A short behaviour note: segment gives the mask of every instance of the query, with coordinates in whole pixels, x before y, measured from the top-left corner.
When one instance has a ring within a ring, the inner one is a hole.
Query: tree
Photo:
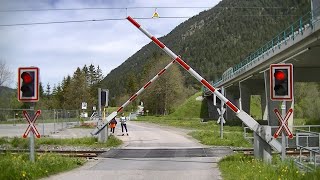
[[[44,97],[44,90],[42,82],[40,82],[39,85],[39,96],[40,98]]]
[[[46,92],[46,96],[49,97],[51,92],[51,88],[49,82],[47,85]]]
[[[164,115],[174,111],[174,107],[181,103],[190,93],[184,86],[184,78],[178,66],[174,64],[162,75],[160,76],[158,80],[151,84],[150,89],[146,90],[142,97],[142,102],[143,100],[145,106],[151,113]],[[163,56],[156,60],[159,62],[155,64],[150,71],[148,78],[150,79],[153,77],[171,60]]]
[[[9,69],[6,64],[3,60],[0,60],[0,86],[5,85],[5,83],[8,83],[12,78],[12,73]]]
[[[79,67],[78,67],[73,76],[70,82],[70,85],[66,87],[66,88],[65,92],[63,96],[65,100],[64,103],[64,108],[69,109],[79,109],[79,106],[80,108],[82,102],[86,102],[90,101],[90,94],[85,74],[81,71]]]

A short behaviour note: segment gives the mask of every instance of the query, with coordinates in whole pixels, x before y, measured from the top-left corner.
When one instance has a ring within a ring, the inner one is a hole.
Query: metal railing
[[[299,161],[295,161],[299,166],[303,166],[304,168],[311,169],[310,166],[309,166],[302,162],[302,151],[304,150],[309,151],[309,163],[313,162],[313,168],[316,169],[317,165],[317,156],[316,156],[317,154],[320,155],[320,152],[319,147],[315,148],[308,147],[304,147],[299,145],[297,147],[299,150]]]
[[[305,147],[311,147],[309,145],[311,141],[310,139],[313,138],[318,138],[318,140],[317,144],[320,145],[320,133],[316,132],[312,132],[311,130],[315,128],[320,128],[320,125],[301,125],[299,126],[292,126],[293,129],[294,139],[297,141],[293,142],[295,140],[289,140],[289,139],[286,135],[286,148],[293,147],[291,146],[297,147],[298,145],[302,145],[299,143],[303,141],[300,141],[296,139],[298,138],[306,138],[306,142],[308,146]],[[247,127],[244,127],[243,136],[246,139],[251,140],[254,138],[253,135],[254,134],[250,135],[251,130]],[[279,127],[277,126],[271,126],[271,129],[276,129]],[[301,128],[308,129],[308,131],[306,130],[301,130],[303,129]],[[309,136],[307,136],[306,132],[307,134],[308,132]],[[279,139],[281,139],[281,136],[279,136]],[[249,133],[248,131],[249,129]],[[290,143],[291,141],[291,145]],[[313,147],[315,147],[314,145]]]
[[[41,110],[41,114],[37,120],[36,119],[36,123],[39,133],[43,136],[48,136],[51,134],[53,134],[63,130],[74,126],[80,124],[80,114],[79,110],[70,110],[56,109],[54,110]],[[23,127],[23,124],[27,124],[27,122],[24,117],[22,112],[24,111],[22,110],[30,111],[30,109],[18,109],[0,108],[0,124],[9,128],[10,125],[14,126],[18,129]],[[31,118],[34,114],[30,114]]]
[[[293,129],[294,138],[290,141],[295,142],[295,146],[292,146],[295,148],[299,150],[299,155],[298,159],[294,158],[293,159],[297,166],[301,168],[306,170],[311,171],[317,168],[317,158],[320,154],[320,132],[315,132],[311,131],[312,129],[320,127],[320,125],[304,125],[302,126],[293,126],[294,131]],[[244,138],[252,141],[254,137],[248,135],[248,127],[244,127]],[[286,148],[290,148],[289,140],[287,136],[286,137]],[[306,154],[306,152],[309,152],[309,155],[307,157],[303,158],[303,154]],[[272,129],[278,128],[278,126],[271,126]],[[279,140],[281,141],[281,136],[279,136]],[[308,130],[303,130],[303,129],[307,129]]]
[[[265,54],[275,50],[276,48],[280,48],[282,44],[287,44],[287,41],[291,39],[294,40],[297,35],[302,34],[303,34],[304,30],[308,29],[309,28],[313,28],[314,23],[320,20],[320,19],[313,19],[311,10],[309,12],[302,16],[296,21],[289,26],[284,30],[279,33],[269,41],[259,48],[254,52],[249,54],[244,60],[237,64],[233,67],[228,69],[219,79],[212,83],[213,86],[216,86],[223,81],[227,80],[231,78],[233,74],[237,73],[240,70],[257,59],[264,56]],[[320,8],[314,11],[319,13]],[[208,91],[205,87],[204,92]]]

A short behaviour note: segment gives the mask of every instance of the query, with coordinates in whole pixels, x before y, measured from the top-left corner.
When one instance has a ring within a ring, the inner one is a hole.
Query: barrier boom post
[[[266,140],[267,143],[274,147],[277,151],[281,152],[281,144],[275,139],[271,136],[265,137],[259,133],[260,125],[249,115],[244,111],[240,110],[225,97],[210,84],[195,71],[184,61],[183,61],[181,57],[178,56],[174,53],[159,40],[142,27],[139,23],[132,18],[133,17],[128,16],[127,19],[143,33],[148,37],[167,54],[174,60],[177,62],[187,71],[203,85],[206,87],[222,101],[234,112],[235,112],[237,117],[246,124],[249,128],[255,132],[257,132],[259,136]]]

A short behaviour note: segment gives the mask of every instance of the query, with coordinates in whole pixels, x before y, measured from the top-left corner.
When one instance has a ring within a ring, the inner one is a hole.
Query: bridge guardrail
[[[264,55],[264,54],[275,50],[275,48],[280,48],[283,43],[287,44],[285,43],[290,39],[294,40],[297,35],[302,34],[303,34],[304,30],[308,29],[309,28],[313,28],[314,23],[320,20],[319,18],[317,18],[313,19],[312,13],[310,10],[309,12],[302,16],[296,21],[289,26],[284,30],[279,33],[269,41],[259,48],[254,52],[249,54],[244,60],[232,67],[232,70],[226,70],[229,72],[225,72],[216,82],[212,82],[212,86],[216,86],[226,79],[230,79],[232,75],[236,73],[244,67],[251,63],[256,59],[259,58]],[[208,91],[205,87],[202,92],[206,92]],[[319,7],[316,11],[316,12],[320,11]]]

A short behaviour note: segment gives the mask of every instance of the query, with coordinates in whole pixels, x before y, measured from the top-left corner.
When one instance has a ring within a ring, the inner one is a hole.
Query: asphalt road
[[[212,148],[203,146],[193,139],[186,135],[187,131],[163,127],[155,125],[131,121],[127,123],[129,136],[122,136],[121,130],[118,125],[115,134],[115,135],[124,141],[123,147],[113,149],[103,154],[96,160],[91,160],[83,166],[77,169],[46,178],[47,180],[76,179],[80,180],[95,179],[130,179],[135,180],[140,179],[179,180],[194,179],[198,180],[211,179],[221,179],[220,173],[216,163],[224,156],[232,152],[229,148]]]

